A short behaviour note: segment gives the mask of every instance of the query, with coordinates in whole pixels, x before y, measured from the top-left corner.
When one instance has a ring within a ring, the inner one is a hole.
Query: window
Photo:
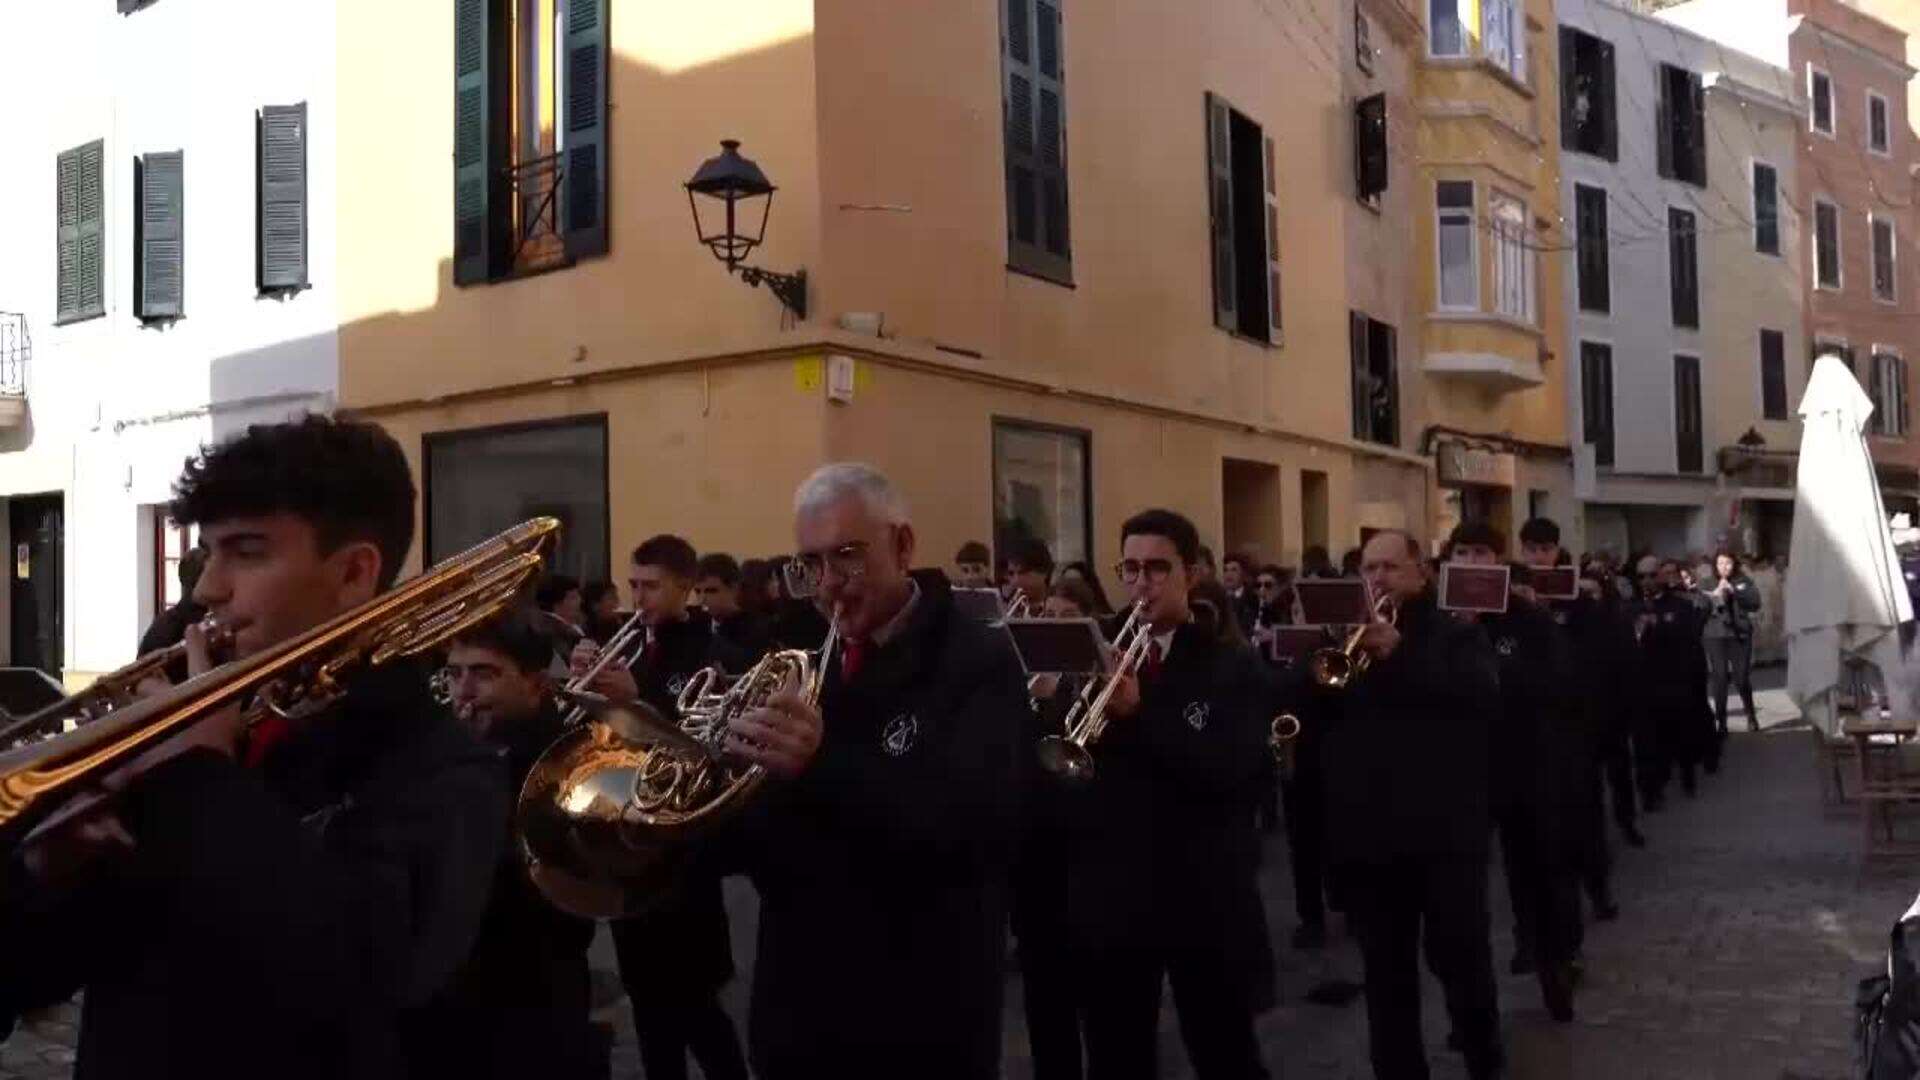
[[[1706,158],[1704,96],[1701,75],[1663,63],[1660,67],[1660,95],[1656,120],[1657,166],[1661,176],[1704,187],[1706,183]]]
[[[463,286],[553,269],[608,250],[607,177],[608,0],[455,0],[454,282]]]
[[[1361,201],[1377,206],[1379,197],[1389,186],[1387,104],[1385,94],[1380,93],[1362,99],[1355,104],[1355,156],[1356,194]]]
[[[1492,63],[1514,79],[1523,83],[1527,81],[1526,28],[1525,12],[1520,0],[1481,0],[1483,54]]]
[[[1396,328],[1353,310],[1350,315],[1350,351],[1352,386],[1353,430],[1355,439],[1389,445],[1398,445]]]
[[[1781,245],[1779,225],[1779,195],[1777,170],[1769,164],[1756,161],[1753,165],[1752,215],[1755,225],[1755,248],[1759,253],[1781,255]]]
[[[1090,449],[1087,433],[995,419],[993,427],[994,537],[997,552],[1008,552],[1017,542],[1036,538],[1046,543],[1057,564],[1091,559]]]
[[[1495,262],[1495,309],[1498,313],[1531,325],[1536,321],[1536,279],[1535,256],[1529,235],[1526,204],[1507,196],[1492,192],[1489,197],[1489,214],[1492,224],[1492,240]]]
[[[1605,314],[1610,312],[1610,276],[1607,198],[1606,190],[1575,184],[1576,222],[1577,280],[1580,310]]]
[[[1696,218],[1692,212],[1671,207],[1668,214],[1671,308],[1673,323],[1676,327],[1699,328],[1699,283],[1697,257]]]
[[[447,558],[519,522],[543,514],[562,521],[558,545],[549,556],[546,569],[585,580],[607,578],[611,569],[608,523],[607,425],[605,414],[430,434],[424,437],[424,546],[428,565]]]
[[[1872,247],[1871,251],[1873,292],[1876,300],[1893,304],[1896,299],[1896,234],[1894,220],[1870,213],[1869,218]]]
[[[1071,265],[1066,157],[1064,78],[1061,8],[1057,0],[1004,0],[1002,47],[1003,75],[1003,126],[1008,222],[1008,263],[1013,268],[1062,283],[1071,282]]]
[[[134,312],[146,322],[168,322],[183,317],[184,267],[184,167],[182,150],[144,155],[135,159],[134,284]]]
[[[1872,355],[1869,397],[1874,409],[1869,421],[1869,429],[1872,434],[1893,437],[1905,437],[1909,431],[1906,367],[1902,357],[1876,348]]]
[[[1778,330],[1762,329],[1759,333],[1762,404],[1763,419],[1782,420],[1788,419],[1788,391],[1786,381],[1784,350],[1784,334]]]
[[[57,160],[57,212],[56,325],[104,315],[104,238],[103,141],[97,140],[59,154]]]
[[[1213,239],[1213,291],[1216,325],[1250,339],[1278,344],[1281,333],[1281,283],[1274,145],[1259,125],[1213,94],[1207,95],[1211,231]]]
[[[1361,72],[1370,76],[1374,71],[1374,54],[1370,42],[1371,32],[1369,18],[1359,9],[1357,1],[1354,13],[1355,56],[1356,66]]]
[[[1674,398],[1677,472],[1692,474],[1701,473],[1704,464],[1702,409],[1699,358],[1677,354],[1674,358]]]
[[[1561,89],[1561,119],[1563,149],[1593,155],[1611,161],[1617,160],[1617,114],[1615,104],[1614,48],[1611,43],[1564,25],[1560,30]]]
[[[257,165],[256,206],[256,277],[258,290],[264,294],[295,292],[309,286],[307,243],[307,112],[305,103],[287,106],[265,106],[256,115],[256,157]]]
[[[1429,0],[1429,42],[1431,56],[1466,56],[1466,32],[1459,13],[1460,0]]]
[[[1813,130],[1830,136],[1834,134],[1834,105],[1832,81],[1828,73],[1809,67],[1809,86],[1810,122]]]
[[[169,516],[166,505],[149,507],[154,530],[153,545],[153,579],[152,614],[156,616],[186,598],[179,578],[179,567],[186,553],[198,544],[199,529],[197,525],[181,526]]]
[[[1870,90],[1867,94],[1867,106],[1868,130],[1867,134],[1868,148],[1871,152],[1890,157],[1890,127],[1888,99]]]
[[[1815,287],[1836,290],[1842,288],[1842,271],[1840,259],[1839,211],[1837,205],[1817,197],[1814,201],[1815,235]]]
[[[1439,284],[1438,309],[1443,310],[1475,310],[1479,309],[1476,229],[1474,209],[1474,186],[1472,182],[1442,180],[1436,184],[1438,279]]]
[[[1600,343],[1583,341],[1580,346],[1582,391],[1582,440],[1594,447],[1596,464],[1605,468],[1614,464],[1614,420],[1611,346]]]

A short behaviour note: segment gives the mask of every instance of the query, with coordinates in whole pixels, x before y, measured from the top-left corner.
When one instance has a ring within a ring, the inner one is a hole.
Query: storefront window
[[[994,522],[996,554],[1008,552],[1015,541],[1035,537],[1046,543],[1057,565],[1091,558],[1090,452],[1086,433],[995,421],[993,443]]]
[[[425,437],[426,556],[429,565],[485,540],[513,524],[538,516],[555,516],[563,524],[560,539],[547,564],[551,570],[587,580],[605,578],[609,573],[607,446],[606,418],[602,415],[523,425],[431,434]]]

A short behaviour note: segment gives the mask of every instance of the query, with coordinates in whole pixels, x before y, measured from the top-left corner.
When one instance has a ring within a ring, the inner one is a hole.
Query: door
[[[20,497],[9,500],[11,555],[9,576],[11,652],[13,666],[35,667],[58,679],[63,667],[63,502],[60,494]]]

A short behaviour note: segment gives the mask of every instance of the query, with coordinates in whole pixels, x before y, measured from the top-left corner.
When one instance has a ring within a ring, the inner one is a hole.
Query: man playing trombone
[[[1227,647],[1192,622],[1187,593],[1200,547],[1193,523],[1171,510],[1147,510],[1123,523],[1118,576],[1133,600],[1134,628],[1120,635],[1124,658],[1105,697],[1092,699],[1093,727],[1070,724],[1067,740],[1092,753],[1080,838],[1070,854],[1069,911],[1076,930],[1086,988],[1088,1073],[1094,1080],[1157,1076],[1157,1019],[1163,981],[1170,981],[1180,1028],[1197,1078],[1239,1080],[1268,1076],[1253,1029],[1253,1015],[1272,1000],[1270,948],[1256,876],[1259,847],[1253,815],[1269,760],[1271,688],[1258,657],[1247,647]]]

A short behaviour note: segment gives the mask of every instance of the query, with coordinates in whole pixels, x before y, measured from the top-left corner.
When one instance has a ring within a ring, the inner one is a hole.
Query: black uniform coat
[[[471,1080],[487,1077],[516,1078],[538,1075],[559,1080],[578,1080],[604,1071],[605,1050],[589,1026],[590,996],[587,951],[594,937],[595,923],[557,911],[532,884],[514,835],[511,813],[499,823],[506,842],[496,868],[481,930],[467,959],[448,984],[427,1006],[407,1017],[408,1047],[415,1076],[446,1075]],[[539,755],[561,732],[560,713],[552,698],[546,698],[539,713],[489,741],[508,773],[512,791],[518,791]]]
[[[1482,616],[1479,624],[1494,648],[1499,676],[1501,705],[1493,733],[1494,793],[1496,812],[1503,807],[1527,813],[1536,826],[1538,835],[1549,853],[1578,835],[1574,812],[1579,807],[1591,762],[1585,726],[1573,708],[1574,677],[1564,635],[1549,612],[1516,596],[1505,613]]]
[[[1573,680],[1589,739],[1589,750],[1597,759],[1627,734],[1631,712],[1632,692],[1638,680],[1638,657],[1631,624],[1618,608],[1608,606],[1584,594],[1574,599],[1550,604],[1551,615],[1567,634]]]
[[[1145,949],[1163,956],[1176,949],[1237,957],[1252,1003],[1264,996],[1257,984],[1270,948],[1256,882],[1260,846],[1253,816],[1272,757],[1267,747],[1274,690],[1261,662],[1249,648],[1224,646],[1191,622],[1177,629],[1159,675],[1141,680],[1141,710],[1131,717],[1113,717],[1093,749],[1096,771],[1076,813],[1080,827],[1069,880],[1069,906],[1083,947],[1094,950]]]
[[[1460,622],[1437,609],[1430,591],[1402,606],[1398,626],[1402,641],[1391,655],[1376,661],[1344,691],[1324,693],[1313,716],[1324,717],[1327,729],[1320,746],[1327,793],[1330,865],[1367,864],[1407,857],[1486,860],[1489,848],[1490,735],[1500,711],[1498,664],[1490,642],[1479,627]],[[1304,666],[1290,677],[1306,679]]]
[[[403,660],[353,679],[349,696],[278,744],[261,769],[247,769],[212,751],[192,750],[139,776],[116,805],[137,846],[128,857],[103,860],[92,880],[65,896],[35,895],[16,873],[0,895],[0,1017],[59,1001],[84,988],[77,1080],[172,1077],[385,1078],[403,1075],[399,1016],[436,993],[466,955],[480,924],[508,810],[501,763],[429,699],[423,673]]]
[[[671,893],[644,914],[614,921],[612,926],[622,974],[630,995],[638,999],[664,995],[676,999],[710,993],[725,984],[735,973],[729,924],[718,876],[691,874]],[[654,627],[656,647],[638,656],[631,667],[641,700],[657,709],[664,718],[677,718],[676,699],[689,678],[700,669],[715,665],[734,675],[743,669],[740,654],[713,632],[712,623],[703,611],[693,610],[683,619]]]
[[[945,578],[936,573],[915,573],[920,595],[899,636],[869,651],[855,679],[843,683],[837,659],[825,673],[822,701],[824,740],[806,772],[790,783],[771,788],[708,854],[750,875],[762,899],[750,1029],[751,1060],[761,1080],[826,1077],[997,1078],[1009,866],[1019,821],[1019,756],[1034,752],[1024,736],[1028,706],[1022,669],[1005,633],[955,612]]]

